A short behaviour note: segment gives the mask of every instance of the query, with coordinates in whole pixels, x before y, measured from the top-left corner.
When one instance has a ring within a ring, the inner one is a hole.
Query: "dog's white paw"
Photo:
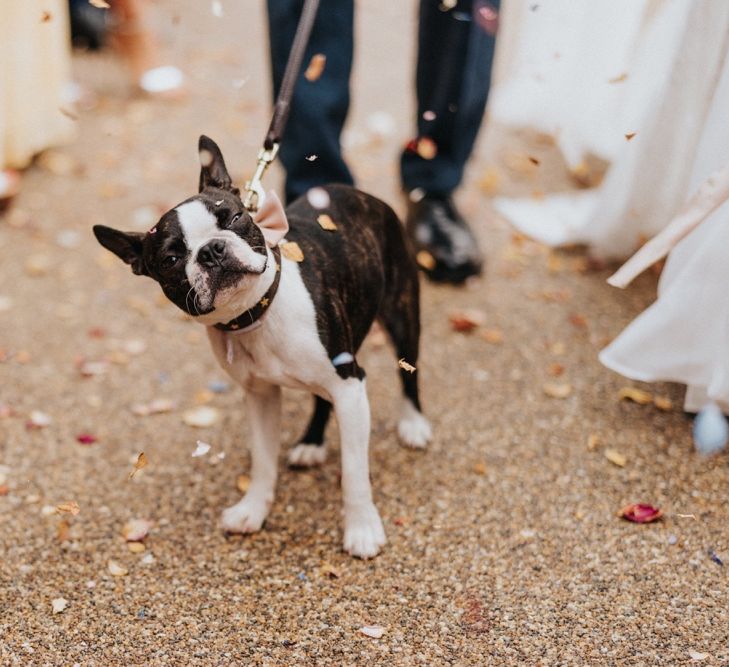
[[[408,447],[421,449],[426,447],[432,436],[432,429],[430,423],[426,417],[412,405],[411,401],[407,401],[404,406],[400,420],[398,424],[398,435],[401,442]]]
[[[386,538],[383,525],[377,509],[373,505],[364,511],[357,512],[355,516],[345,517],[345,523],[343,549],[350,555],[364,559],[372,558],[378,554],[386,542]]]
[[[222,526],[225,531],[233,533],[252,533],[260,530],[269,512],[270,504],[262,499],[252,498],[246,496],[236,504],[224,510],[222,514]]]
[[[288,465],[295,467],[314,467],[322,464],[326,458],[326,447],[323,445],[307,444],[303,443],[297,445],[288,452]]]

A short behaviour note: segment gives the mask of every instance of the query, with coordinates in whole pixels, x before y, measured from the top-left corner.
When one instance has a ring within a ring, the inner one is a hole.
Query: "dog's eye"
[[[238,213],[234,215],[231,220],[231,224],[234,223],[242,217],[242,213]]]
[[[179,258],[173,255],[169,255],[162,260],[161,265],[162,269],[168,269],[174,267],[177,262]]]

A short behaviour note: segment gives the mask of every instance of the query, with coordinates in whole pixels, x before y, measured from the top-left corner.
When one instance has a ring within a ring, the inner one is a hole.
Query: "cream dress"
[[[67,0],[0,0],[0,169],[20,169],[27,166],[35,154],[51,146],[66,142],[73,136],[73,122],[59,110],[68,104],[64,96],[69,87],[71,68]]]
[[[637,247],[639,240],[660,233],[709,174],[729,164],[729,3],[706,0],[592,0],[588,4],[559,0],[542,3],[506,0],[497,47],[496,87],[492,93],[490,112],[500,123],[536,128],[554,135],[569,165],[576,166],[588,152],[604,157],[611,165],[601,186],[592,190],[548,196],[540,200],[498,198],[496,208],[519,229],[548,244],[587,243],[596,256],[623,259]],[[666,380],[687,383],[686,409],[698,410],[711,398],[729,410],[729,206],[726,202],[672,250],[660,281],[658,300],[627,327],[599,357],[605,365],[629,377],[645,381]]]

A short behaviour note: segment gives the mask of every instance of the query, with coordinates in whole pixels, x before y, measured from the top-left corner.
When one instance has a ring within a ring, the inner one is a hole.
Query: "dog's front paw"
[[[266,501],[246,496],[236,504],[224,510],[222,514],[222,526],[225,531],[233,533],[252,533],[260,530],[268,514],[270,506]]]
[[[351,516],[345,516],[345,523],[343,549],[350,555],[364,559],[372,558],[378,554],[386,542],[386,537],[381,519],[376,507],[372,506],[363,511],[358,511]]]
[[[326,449],[324,445],[308,444],[302,443],[297,445],[289,451],[288,458],[288,465],[297,468],[303,468],[314,467],[322,464],[326,458]]]

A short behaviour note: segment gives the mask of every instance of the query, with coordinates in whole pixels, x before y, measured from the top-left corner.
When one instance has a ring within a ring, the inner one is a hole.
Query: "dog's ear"
[[[214,141],[205,135],[201,135],[199,139],[198,147],[201,169],[199,183],[199,191],[202,192],[207,186],[230,191],[239,196],[240,191],[232,185],[232,180],[228,172],[220,149]]]
[[[101,225],[94,225],[93,231],[97,239],[102,246],[109,250],[131,266],[133,273],[137,275],[149,275],[144,263],[142,254],[143,248],[142,242],[145,234],[132,232],[124,232],[108,227]]]
[[[272,247],[276,246],[280,240],[284,238],[289,229],[288,221],[282,204],[275,192],[269,191],[266,195],[264,203],[260,210],[253,216],[253,220],[260,228],[268,245]]]

